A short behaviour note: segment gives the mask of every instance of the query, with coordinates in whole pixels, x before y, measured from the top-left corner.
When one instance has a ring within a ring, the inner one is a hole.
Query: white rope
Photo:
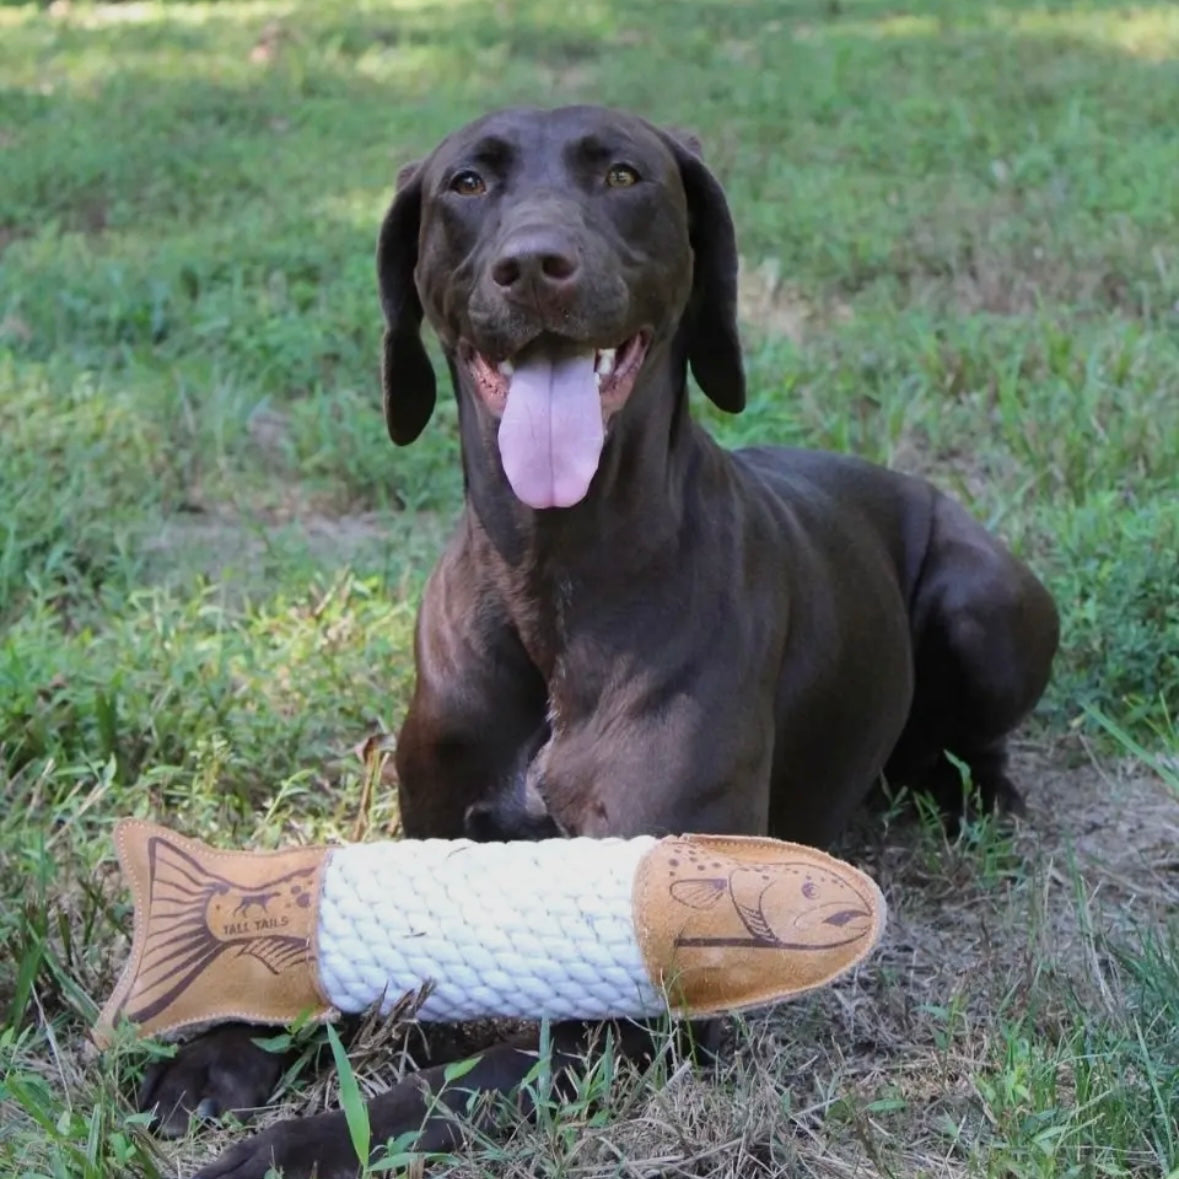
[[[653,1016],[667,1009],[665,1000],[649,978],[634,932],[632,893],[636,865],[657,840],[644,837],[627,840],[586,838],[490,844],[434,840],[355,845],[332,850],[324,872],[317,935],[318,976],[325,996],[342,1012],[359,1012],[384,999],[383,1011],[428,981],[435,987],[418,1014],[424,1019],[444,1021],[488,1017],[588,1019]]]

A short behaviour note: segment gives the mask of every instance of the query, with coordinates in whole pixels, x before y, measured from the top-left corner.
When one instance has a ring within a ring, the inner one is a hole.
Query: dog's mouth
[[[643,329],[613,347],[595,348],[564,338],[542,334],[510,357],[496,362],[466,343],[460,346],[460,356],[484,405],[499,420],[498,441],[501,461],[511,487],[520,500],[534,509],[569,507],[583,499],[597,469],[608,423],[622,407],[632,392],[652,337]]]

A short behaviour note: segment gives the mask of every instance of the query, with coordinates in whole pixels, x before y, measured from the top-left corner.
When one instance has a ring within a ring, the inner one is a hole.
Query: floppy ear
[[[417,262],[421,201],[420,167],[413,163],[399,172],[396,195],[382,223],[377,248],[377,271],[380,299],[386,325],[383,339],[382,378],[384,413],[389,434],[396,445],[406,445],[416,439],[430,418],[436,399],[436,377],[421,338],[422,305],[414,282],[414,270]]]
[[[682,331],[693,376],[709,399],[725,412],[738,413],[745,407],[745,378],[737,322],[738,266],[735,230],[722,187],[700,158],[700,145],[694,136],[678,131],[665,131],[662,135],[677,158],[689,210],[689,236],[694,255],[693,287]]]

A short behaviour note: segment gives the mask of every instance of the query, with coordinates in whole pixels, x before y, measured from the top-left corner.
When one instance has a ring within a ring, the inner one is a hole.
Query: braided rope
[[[326,865],[320,902],[317,948],[319,982],[328,1000],[343,1012],[358,1012],[382,1000],[385,1012],[405,994],[430,981],[435,987],[418,1013],[422,1019],[445,1021],[489,1017],[580,1019],[652,1016],[667,1009],[662,995],[651,983],[636,940],[632,912],[632,890],[636,866],[656,840],[645,837],[627,840],[579,838],[528,843],[483,844],[435,840],[355,845],[333,850]]]

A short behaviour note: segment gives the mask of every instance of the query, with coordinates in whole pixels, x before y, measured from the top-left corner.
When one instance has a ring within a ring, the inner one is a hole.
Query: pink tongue
[[[511,377],[506,405],[500,424],[498,438],[502,463],[511,487],[519,499],[534,509],[572,506],[584,497],[598,465],[604,434],[593,352],[552,363],[541,359],[518,365]]]

